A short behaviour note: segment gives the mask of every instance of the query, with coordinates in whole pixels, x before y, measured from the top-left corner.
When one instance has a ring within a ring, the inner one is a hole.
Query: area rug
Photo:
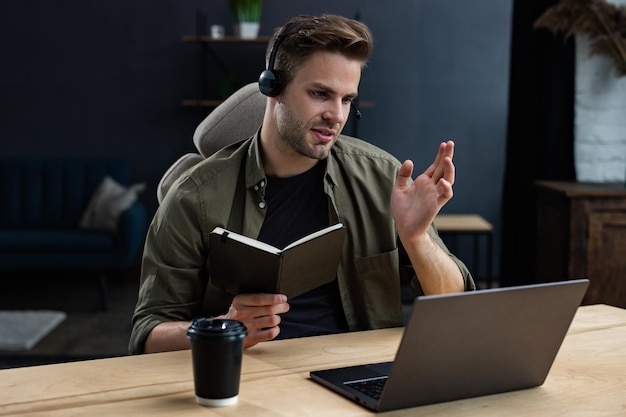
[[[0,311],[0,351],[25,351],[29,350],[33,347],[44,337],[48,334],[66,318],[66,313],[60,311],[40,310],[35,311],[25,310],[13,310],[9,311]]]

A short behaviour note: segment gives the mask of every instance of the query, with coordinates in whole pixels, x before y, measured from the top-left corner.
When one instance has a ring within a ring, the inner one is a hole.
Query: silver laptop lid
[[[588,279],[485,290],[446,295],[417,297],[378,407],[379,411],[429,404],[527,388],[543,384],[589,283]]]

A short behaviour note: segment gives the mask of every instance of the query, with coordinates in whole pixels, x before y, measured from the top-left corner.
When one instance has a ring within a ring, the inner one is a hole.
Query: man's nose
[[[327,107],[323,115],[324,119],[333,123],[343,124],[347,116],[347,111],[349,111],[349,107],[345,104],[343,100],[337,99],[339,100],[333,100],[328,102]]]

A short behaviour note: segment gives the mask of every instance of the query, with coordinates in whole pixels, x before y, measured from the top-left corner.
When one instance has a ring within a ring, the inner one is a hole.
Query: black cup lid
[[[187,335],[191,337],[195,336],[205,338],[244,338],[247,334],[247,330],[245,326],[242,322],[236,320],[224,319],[196,318],[191,323],[187,331]]]

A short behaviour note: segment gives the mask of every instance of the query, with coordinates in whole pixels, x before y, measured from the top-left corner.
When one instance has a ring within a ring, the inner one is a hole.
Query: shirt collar
[[[246,180],[246,188],[249,188],[267,183],[262,161],[260,147],[260,133],[261,129],[259,128],[256,133],[251,139],[247,157],[245,174]],[[335,154],[337,143],[335,143],[327,159],[326,167],[325,180],[332,186],[337,185],[336,176],[337,165]],[[337,140],[341,140],[341,135]]]
[[[247,189],[266,182],[265,172],[264,172],[260,150],[260,127],[251,139],[249,148],[248,149],[248,155],[246,159],[245,177]]]

